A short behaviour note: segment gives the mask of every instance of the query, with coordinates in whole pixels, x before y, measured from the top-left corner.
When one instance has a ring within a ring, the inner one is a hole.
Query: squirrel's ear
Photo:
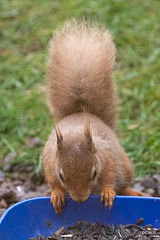
[[[55,128],[57,139],[57,147],[59,151],[62,149],[63,142],[63,138],[62,133],[61,133],[59,128],[57,124],[55,127]]]
[[[90,127],[90,123],[89,118],[85,112],[85,117],[84,130],[84,134],[86,138],[87,142],[87,145],[88,149],[92,151],[93,152],[95,152],[95,148],[94,143],[93,141],[91,132]]]

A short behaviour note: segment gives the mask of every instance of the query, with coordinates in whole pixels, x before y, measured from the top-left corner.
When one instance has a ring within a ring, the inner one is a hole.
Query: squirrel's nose
[[[80,203],[81,203],[88,199],[88,196],[80,196],[76,197],[71,195],[72,199],[77,202]]]
[[[84,202],[85,200],[82,199],[78,199],[77,202],[80,203]]]

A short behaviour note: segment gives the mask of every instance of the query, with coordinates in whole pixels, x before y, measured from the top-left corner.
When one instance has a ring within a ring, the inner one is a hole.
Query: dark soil
[[[10,206],[17,202],[27,199],[37,197],[46,196],[50,195],[50,189],[47,183],[45,183],[43,174],[34,174],[34,166],[30,164],[22,165],[21,166],[15,165],[11,165],[9,164],[6,170],[6,164],[2,171],[1,169],[0,172],[0,217],[4,211]]]
[[[124,225],[120,224],[116,229],[113,225],[106,225],[98,223],[93,223],[91,224],[86,221],[77,221],[76,226],[69,227],[66,229],[62,227],[50,236],[49,237],[39,236],[39,238],[30,238],[30,240],[66,240],[70,239],[77,240],[136,240],[134,239],[143,240],[160,240],[160,229],[153,228],[152,225],[140,226],[140,225],[143,221],[143,219],[139,219],[136,224],[130,224]]]

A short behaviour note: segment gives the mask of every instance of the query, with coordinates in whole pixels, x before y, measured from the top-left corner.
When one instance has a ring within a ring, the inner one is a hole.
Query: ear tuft
[[[57,147],[59,151],[62,149],[63,143],[63,137],[61,132],[60,131],[58,124],[55,126],[55,128],[57,139]]]

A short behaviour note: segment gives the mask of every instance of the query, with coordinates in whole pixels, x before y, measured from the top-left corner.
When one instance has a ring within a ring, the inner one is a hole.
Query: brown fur
[[[114,85],[111,75],[114,65],[115,55],[115,48],[110,35],[105,29],[94,26],[89,26],[87,22],[77,23],[74,21],[65,26],[61,31],[56,33],[50,43],[50,53],[47,72],[48,89],[50,106],[58,123],[56,127],[52,132],[45,146],[43,153],[43,159],[46,179],[50,184],[52,189],[51,200],[55,209],[56,213],[61,213],[65,200],[65,194],[69,193],[74,200],[80,202],[84,201],[93,193],[101,194],[101,201],[104,201],[106,206],[111,207],[116,193],[121,194],[125,193],[140,194],[128,187],[131,183],[133,175],[133,167],[131,162],[120,145],[116,136],[113,130],[115,125],[116,113],[115,107],[116,99],[116,93]],[[84,113],[82,109],[87,109],[88,113]]]
[[[115,123],[116,115],[115,107],[116,105],[116,93],[111,74],[114,66],[115,58],[115,48],[109,31],[90,24],[85,22],[78,23],[75,21],[70,22],[60,31],[56,32],[50,42],[49,57],[47,71],[47,77],[49,97],[50,107],[57,121],[64,117],[73,113],[82,112],[85,107],[89,112],[98,116],[108,125],[113,128]]]

